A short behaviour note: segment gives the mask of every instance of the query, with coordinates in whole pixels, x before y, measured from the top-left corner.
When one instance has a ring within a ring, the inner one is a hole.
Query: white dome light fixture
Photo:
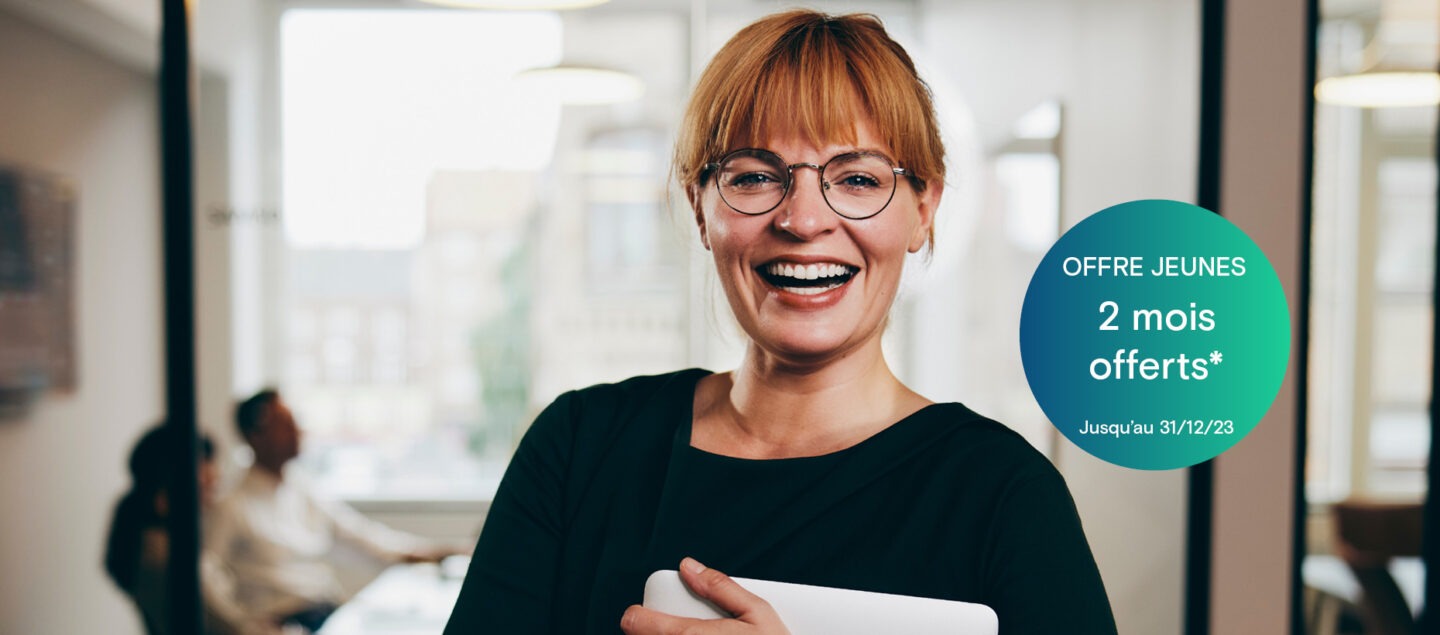
[[[1440,103],[1440,73],[1431,71],[1395,70],[1377,70],[1323,79],[1316,85],[1315,96],[1320,102],[1334,105],[1370,108],[1434,106]]]
[[[1318,82],[1315,87],[1315,98],[1322,103],[1343,106],[1367,108],[1420,107],[1440,105],[1440,73],[1435,72],[1440,61],[1436,54],[1440,39],[1436,26],[1440,21],[1440,5],[1432,0],[1382,0],[1374,3],[1379,15],[1368,12],[1351,17],[1352,28],[1371,33],[1362,50],[1358,51],[1358,63]]]
[[[612,0],[418,0],[425,3],[453,8],[522,11],[551,11],[581,9],[596,6],[610,2]]]
[[[552,67],[530,69],[517,74],[512,80],[519,89],[534,92],[567,105],[598,105],[628,102],[638,100],[644,93],[644,84],[639,78],[627,72],[596,66],[562,64]]]

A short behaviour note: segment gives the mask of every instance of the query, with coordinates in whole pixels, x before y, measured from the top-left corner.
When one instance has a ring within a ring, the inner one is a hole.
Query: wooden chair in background
[[[1420,556],[1424,508],[1418,503],[1390,503],[1361,500],[1347,500],[1333,506],[1336,531],[1336,550],[1353,572],[1363,592],[1360,600],[1367,635],[1415,635],[1418,631],[1414,615],[1389,568],[1391,560],[1397,557]]]

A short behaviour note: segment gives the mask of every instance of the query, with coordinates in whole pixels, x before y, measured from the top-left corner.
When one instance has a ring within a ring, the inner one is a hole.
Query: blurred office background
[[[1305,604],[1312,632],[1424,632],[1404,630],[1404,612],[1418,614],[1424,603],[1424,571],[1419,555],[1420,502],[1425,498],[1432,432],[1432,331],[1435,305],[1436,169],[1436,101],[1440,83],[1433,73],[1440,62],[1440,4],[1429,0],[1323,0],[1316,41],[1317,103],[1314,125],[1314,164],[1309,361],[1308,434],[1304,487],[1307,509],[1307,538],[1302,573],[1307,585]],[[1402,601],[1396,626],[1375,625],[1376,600],[1385,596]],[[1351,578],[1350,568],[1367,557],[1367,549],[1390,561],[1369,567],[1391,582],[1372,580],[1361,562],[1361,583]],[[1342,82],[1368,79],[1392,82],[1353,89]]]
[[[218,439],[223,469],[232,480],[248,460],[230,421],[234,400],[267,385],[281,387],[307,435],[300,463],[324,492],[394,526],[443,540],[472,541],[509,455],[534,414],[565,389],[688,366],[727,369],[738,359],[740,341],[668,171],[675,128],[691,82],[712,52],[744,24],[789,4],[755,1],[622,0],[566,11],[460,11],[407,0],[202,0],[193,4],[196,79],[196,244],[200,425]],[[1202,29],[1201,0],[875,0],[809,3],[820,10],[874,12],[912,53],[935,94],[951,167],[933,257],[914,261],[887,336],[890,360],[902,378],[934,400],[957,400],[1016,429],[1060,466],[1071,485],[1123,634],[1185,633],[1190,473],[1133,471],[1094,460],[1055,434],[1031,396],[1019,361],[1018,318],[1028,278],[1053,240],[1090,212],[1140,197],[1199,201]],[[155,83],[160,3],[148,0],[0,0],[0,255],[41,247],[34,270],[0,278],[1,299],[32,302],[0,337],[0,633],[141,632],[136,612],[100,572],[104,532],[134,438],[164,415],[159,131]],[[1354,497],[1416,503],[1423,497],[1428,457],[1435,207],[1435,107],[1431,105],[1381,108],[1320,104],[1315,113],[1308,406],[1306,554],[1334,556],[1330,505]],[[1320,78],[1372,70],[1377,61],[1434,70],[1437,8],[1428,0],[1322,0],[1316,66]],[[1315,628],[1358,629],[1359,595],[1342,561],[1306,560],[1319,582],[1306,596]],[[1299,225],[1260,210],[1249,221],[1283,236],[1305,236]],[[21,202],[56,218],[17,241]],[[377,573],[356,561],[346,579],[357,590]],[[1303,29],[1303,1],[1286,4],[1287,30]],[[1292,526],[1266,527],[1288,540]]]

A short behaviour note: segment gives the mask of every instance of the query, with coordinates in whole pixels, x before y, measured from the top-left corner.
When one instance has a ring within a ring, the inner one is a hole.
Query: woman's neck
[[[811,365],[784,361],[752,344],[738,370],[704,379],[695,396],[695,417],[691,445],[708,451],[747,458],[777,458],[819,455],[850,447],[929,404],[928,400],[908,389],[895,377],[884,360],[878,341],[839,359]]]

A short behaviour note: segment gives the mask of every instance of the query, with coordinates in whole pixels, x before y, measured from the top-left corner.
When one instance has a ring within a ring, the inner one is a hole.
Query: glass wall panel
[[[1368,626],[1361,608],[1371,587],[1362,588],[1343,555],[1354,552],[1341,532],[1358,509],[1378,507],[1416,514],[1425,494],[1430,442],[1431,358],[1436,221],[1435,106],[1378,103],[1381,93],[1372,90],[1360,96],[1373,102],[1364,107],[1339,103],[1325,92],[1335,82],[1391,70],[1435,71],[1440,40],[1440,8],[1429,2],[1367,0],[1357,2],[1321,1],[1317,65],[1319,86],[1314,135],[1315,144],[1308,442],[1305,481],[1309,510],[1307,556],[1304,563],[1308,623],[1313,633],[1348,632]],[[1413,611],[1417,611],[1423,576],[1418,557],[1401,557],[1388,566]],[[1418,544],[1411,550],[1391,536],[1382,539],[1401,556],[1418,556]]]
[[[286,394],[306,434],[300,465],[325,493],[356,503],[371,516],[404,525],[425,514],[452,514],[442,534],[473,535],[511,452],[537,412],[562,392],[600,382],[693,366],[724,370],[735,365],[744,347],[684,200],[668,178],[675,128],[693,80],[712,53],[739,28],[781,7],[772,3],[621,0],[579,11],[521,13],[438,9],[411,2],[216,2],[200,6],[201,62],[213,79],[201,102],[211,106],[217,134],[199,150],[218,178],[206,194],[215,289],[224,289],[207,323],[217,333],[203,405],[234,466],[245,462],[229,418],[233,400],[271,384]],[[1194,200],[1200,11],[1196,0],[980,0],[963,2],[817,2],[821,10],[874,12],[910,51],[933,91],[950,158],[934,252],[911,261],[886,334],[887,359],[900,377],[931,400],[957,400],[1012,427],[1062,469],[1074,495],[1123,632],[1163,634],[1180,632],[1185,523],[1185,473],[1140,473],[1096,461],[1059,437],[1031,397],[1019,359],[1018,318],[1029,277],[1050,244],[1070,225],[1109,205],[1140,198]],[[521,70],[557,66],[602,67],[629,75],[642,89],[602,100]]]

